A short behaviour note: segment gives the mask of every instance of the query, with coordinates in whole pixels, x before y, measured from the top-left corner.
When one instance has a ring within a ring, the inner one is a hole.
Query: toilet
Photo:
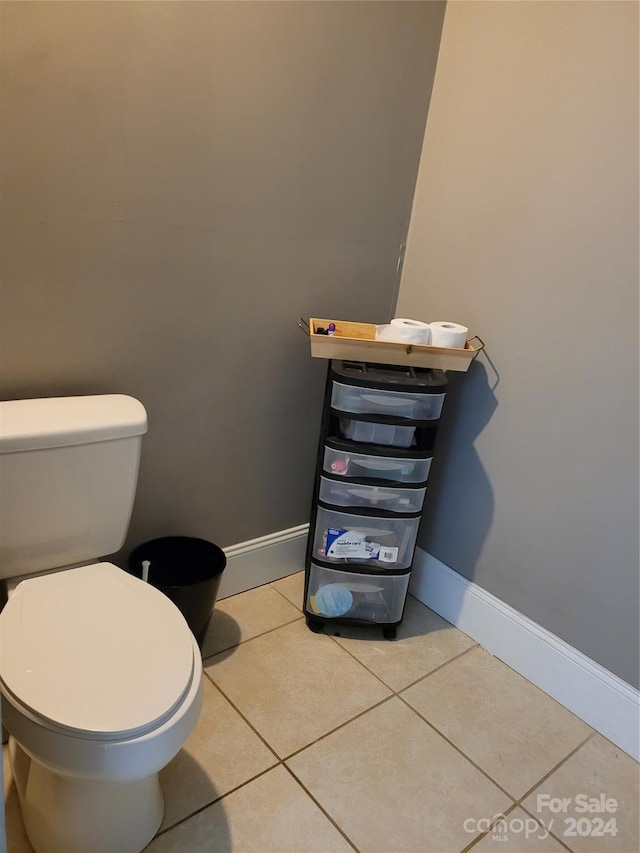
[[[202,702],[202,665],[199,647],[180,611],[159,591],[99,557],[116,552],[124,543],[135,495],[141,442],[148,424],[143,404],[126,395],[98,395],[0,402],[0,583],[7,582],[9,597],[0,614],[0,686],[3,723],[9,733],[9,758],[27,836],[36,853],[140,853],[161,825],[164,805],[157,774],[178,752],[196,725]]]

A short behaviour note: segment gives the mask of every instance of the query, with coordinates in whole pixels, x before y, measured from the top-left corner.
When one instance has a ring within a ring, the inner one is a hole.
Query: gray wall
[[[638,5],[631,3],[455,3],[447,7],[399,298],[398,314],[429,320],[446,319],[462,322],[486,339],[487,351],[456,384],[447,404],[439,456],[434,466],[429,511],[421,530],[422,547],[629,682],[638,684]]]
[[[127,547],[150,537],[174,533],[203,536],[226,546],[308,521],[326,363],[310,359],[308,343],[296,327],[299,314],[382,322],[391,315],[399,248],[406,235],[444,11],[444,3],[216,3],[10,3],[2,3],[2,127],[3,261],[2,398],[124,391],[139,398],[149,410],[150,431],[144,442],[139,491]]]

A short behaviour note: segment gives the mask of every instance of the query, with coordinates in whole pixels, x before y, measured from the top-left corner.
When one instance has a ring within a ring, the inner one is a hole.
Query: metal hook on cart
[[[303,318],[299,316],[298,322],[298,326],[305,334],[310,335],[310,327],[308,322]]]

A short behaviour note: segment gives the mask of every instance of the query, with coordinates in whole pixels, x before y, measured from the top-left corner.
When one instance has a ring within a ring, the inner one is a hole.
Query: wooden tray
[[[480,337],[475,336],[467,341],[464,348],[449,348],[418,345],[375,340],[376,325],[372,324],[313,318],[308,323],[301,317],[298,325],[309,336],[312,357],[409,366],[466,372],[479,351],[485,347]],[[327,329],[329,323],[335,323],[336,329],[333,335],[316,334],[318,328]],[[479,345],[475,347],[471,341],[477,341]]]

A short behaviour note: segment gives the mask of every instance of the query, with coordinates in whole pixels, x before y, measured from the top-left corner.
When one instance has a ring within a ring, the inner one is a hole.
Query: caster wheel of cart
[[[383,629],[383,635],[385,639],[390,640],[395,640],[397,636],[397,632],[396,627],[389,627]]]
[[[323,632],[324,628],[324,623],[314,620],[308,619],[306,623],[308,628],[314,633],[318,634]]]

